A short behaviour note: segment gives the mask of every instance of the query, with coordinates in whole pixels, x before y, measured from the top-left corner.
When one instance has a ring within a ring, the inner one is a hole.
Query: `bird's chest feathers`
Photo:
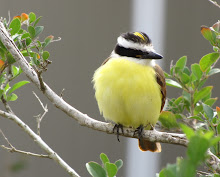
[[[95,72],[94,79],[94,85],[96,92],[96,98],[99,106],[100,112],[102,112],[105,118],[124,125],[136,127],[142,124],[146,124],[150,122],[151,124],[155,124],[158,118],[160,111],[161,103],[161,99],[160,88],[156,81],[155,70],[150,66],[138,64],[132,61],[116,58],[118,59],[112,59],[102,66]]]
[[[96,74],[98,78],[99,82],[102,82],[102,84],[105,88],[106,89],[111,89],[112,92],[117,92],[121,95],[127,96],[131,95],[135,95],[154,94],[151,92],[156,92],[159,90],[159,86],[156,81],[156,78],[154,69],[150,66],[134,63],[136,62],[126,60],[124,59],[112,59],[104,65],[99,69],[98,69]]]

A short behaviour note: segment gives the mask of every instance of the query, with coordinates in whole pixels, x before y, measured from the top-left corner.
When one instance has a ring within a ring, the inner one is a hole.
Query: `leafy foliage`
[[[102,160],[102,165],[99,164],[95,162],[88,162],[86,165],[86,167],[91,176],[96,177],[112,177],[116,176],[116,175],[118,171],[122,166],[123,165],[123,161],[119,159],[114,163],[110,163],[109,159],[106,154],[102,153],[100,155],[101,162]]]
[[[164,128],[171,130],[181,128],[189,140],[187,151],[187,155],[185,159],[177,158],[176,164],[169,164],[159,173],[159,177],[195,177],[198,166],[207,159],[206,152],[209,148],[216,156],[220,156],[220,146],[219,142],[220,138],[219,134],[220,132],[220,107],[212,108],[218,98],[213,98],[212,95],[213,86],[206,86],[206,82],[210,77],[220,72],[220,68],[214,68],[220,56],[220,42],[219,38],[220,34],[220,22],[218,22],[211,27],[202,26],[201,31],[204,38],[208,40],[213,47],[214,51],[202,57],[198,63],[193,63],[190,68],[187,65],[187,57],[185,56],[181,57],[174,65],[171,65],[169,73],[165,73],[166,79],[166,84],[169,86],[175,87],[182,90],[182,95],[177,98],[169,99],[167,103],[167,110],[161,113],[159,120]],[[207,167],[211,173],[204,175],[206,176],[213,177],[219,176],[211,167]],[[198,173],[200,177],[204,176],[202,173]]]
[[[28,13],[30,14],[22,13],[21,15],[13,17],[12,21],[8,22],[4,18],[4,24],[7,30],[9,30],[12,38],[24,57],[26,57],[37,73],[41,73],[47,70],[47,66],[52,62],[49,59],[50,53],[44,49],[51,43],[55,40],[52,39],[55,38],[51,35],[47,37],[41,42],[39,39],[40,35],[43,31],[44,27],[42,26],[38,26],[41,17],[37,17],[33,12]],[[20,81],[16,83],[10,88],[9,83],[19,76],[22,72],[21,68],[16,65],[16,61],[9,51],[8,51],[0,40],[0,86],[1,84],[0,90],[0,94],[1,100],[8,101],[14,101],[18,98],[14,91],[30,82],[28,81]]]

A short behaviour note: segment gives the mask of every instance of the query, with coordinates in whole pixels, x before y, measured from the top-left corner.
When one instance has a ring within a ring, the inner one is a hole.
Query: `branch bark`
[[[33,132],[28,125],[27,125],[19,118],[15,115],[11,113],[3,112],[5,111],[0,110],[0,115],[5,118],[9,119],[13,121],[18,125],[34,140],[41,148],[42,149],[48,154],[49,158],[53,159],[55,161],[71,175],[71,176],[76,177],[80,177],[63,159],[54,151],[42,140],[40,136]]]
[[[20,66],[26,75],[42,92],[57,108],[61,110],[69,116],[76,120],[80,125],[110,134],[117,134],[113,132],[113,125],[109,123],[98,121],[92,118],[87,115],[82,113],[70,105],[66,102],[59,96],[45,83],[43,83],[45,88],[43,92],[41,89],[41,85],[37,74],[33,68],[29,64],[19,50],[9,35],[2,22],[0,22],[0,39],[5,46]],[[155,130],[151,131],[152,130],[145,130],[143,134],[143,138],[153,142],[159,142],[187,146],[188,142],[184,134],[180,134],[163,132],[159,132]],[[44,141],[37,135],[26,125],[22,123],[20,119],[14,115],[1,111],[0,110],[0,115],[4,117],[8,118],[14,121],[35,140],[38,138],[37,144],[48,153],[52,155],[55,161],[60,158],[55,152],[55,155]],[[206,162],[215,169],[220,174],[220,160],[208,150],[207,154],[211,156]],[[134,130],[130,128],[124,128],[123,136],[134,138],[138,138],[136,134],[134,137]],[[69,169],[69,167],[66,163],[66,167],[63,166],[58,162],[63,168]],[[72,173],[76,171],[73,170]],[[64,163],[64,162],[60,159]]]
[[[4,145],[0,145],[1,148],[2,146],[2,148],[7,150],[12,153],[15,152],[19,153],[33,156],[37,157],[46,158],[50,158],[50,156],[42,154],[38,154],[30,152],[19,150],[14,147],[9,141],[0,128],[0,132],[10,147],[8,147]]]

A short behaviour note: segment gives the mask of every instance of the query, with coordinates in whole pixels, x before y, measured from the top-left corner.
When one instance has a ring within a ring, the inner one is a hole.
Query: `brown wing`
[[[101,66],[105,64],[107,62],[109,62],[107,61],[111,58],[109,56],[108,58],[104,60],[104,61],[101,65]]]
[[[162,69],[159,65],[156,64],[154,68],[156,72],[156,76],[157,82],[160,86],[161,88],[162,99],[161,112],[163,108],[165,103],[166,97],[166,85],[164,73]]]

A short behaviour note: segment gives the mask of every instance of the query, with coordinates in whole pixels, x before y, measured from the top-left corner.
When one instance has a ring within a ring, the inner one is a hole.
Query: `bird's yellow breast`
[[[120,58],[111,58],[108,62],[97,69],[94,75],[93,79],[95,91],[95,97],[96,97],[100,112],[101,112],[106,120],[110,120],[116,123],[121,124],[125,126],[136,128],[142,125],[149,125],[147,124],[155,125],[159,117],[161,106],[161,96],[160,87],[157,83],[154,69],[150,66],[135,63],[135,62]]]

